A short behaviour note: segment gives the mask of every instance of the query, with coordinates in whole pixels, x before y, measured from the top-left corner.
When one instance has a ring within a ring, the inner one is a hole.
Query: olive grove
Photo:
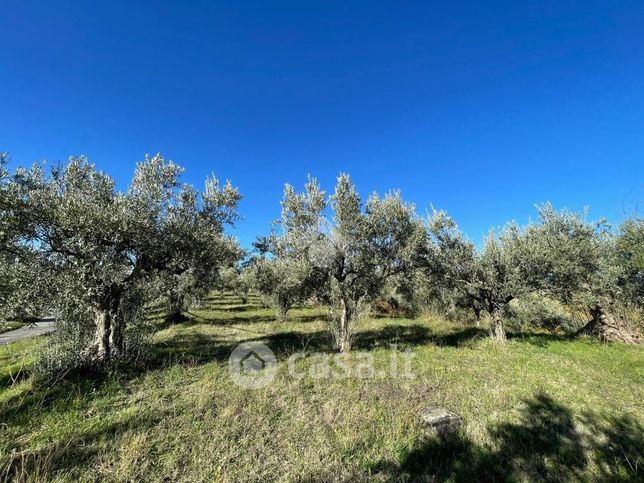
[[[222,185],[214,177],[207,180],[203,194],[198,192],[191,186],[180,184],[181,167],[157,154],[137,164],[131,184],[125,192],[118,191],[114,180],[80,156],[47,171],[40,165],[10,173],[3,167],[1,209],[3,271],[9,272],[10,293],[3,287],[3,296],[11,301],[2,305],[4,311],[28,301],[42,313],[53,312],[59,318],[59,334],[72,327],[73,337],[66,337],[69,352],[77,359],[76,363],[103,363],[128,355],[127,333],[128,325],[140,319],[144,304],[162,294],[169,281],[191,271],[197,272],[214,268],[236,256],[237,242],[224,234],[224,226],[237,220],[238,191],[229,183]]]
[[[287,183],[281,203],[281,214],[268,236],[258,237],[250,256],[224,229],[238,221],[239,191],[228,182],[222,185],[215,177],[207,179],[203,193],[179,181],[183,168],[157,154],[138,163],[127,190],[118,190],[115,180],[80,156],[47,169],[43,163],[10,171],[8,156],[0,153],[0,319],[19,319],[29,315],[55,314],[59,326],[52,339],[66,365],[101,364],[132,356],[148,302],[164,300],[167,322],[179,322],[194,300],[203,300],[214,287],[233,291],[246,304],[250,291],[257,293],[265,304],[275,308],[279,321],[285,321],[290,308],[309,301],[328,307],[330,332],[340,353],[350,351],[357,319],[377,302],[399,307],[393,295],[401,296],[417,307],[417,300],[471,309],[478,323],[486,313],[491,337],[500,343],[507,339],[507,317],[516,301],[526,301],[523,307],[536,307],[545,300],[589,314],[580,331],[603,339],[639,343],[638,328],[644,309],[644,220],[635,217],[624,221],[617,232],[602,221],[589,223],[584,214],[555,210],[549,203],[538,208],[538,221],[521,226],[513,222],[487,236],[480,247],[466,238],[445,211],[433,211],[426,221],[418,216],[414,205],[403,200],[398,190],[362,200],[348,174],[339,175],[333,194],[323,191],[316,179],[310,177],[301,193]]]
[[[506,338],[504,320],[511,302],[520,299],[548,297],[589,315],[591,320],[579,331],[594,335],[602,339],[635,342],[636,336],[632,327],[624,317],[619,315],[620,309],[630,304],[636,311],[642,309],[641,284],[642,277],[641,254],[641,220],[626,220],[617,236],[604,221],[592,223],[585,220],[585,215],[564,210],[557,212],[549,203],[538,208],[538,221],[522,227],[514,223],[508,224],[498,236],[491,232],[480,250],[464,238],[453,220],[444,212],[435,211],[429,219],[428,227],[430,254],[424,271],[435,287],[450,291],[456,301],[478,313],[483,309],[491,316],[490,333],[495,340],[502,341]]]
[[[251,291],[255,284],[255,278],[253,274],[246,266],[246,263],[234,263],[229,266],[223,267],[218,271],[215,282],[207,286],[208,289],[217,286],[221,292],[228,290],[241,299],[242,304],[246,304]],[[241,260],[244,252],[240,251],[237,260]]]

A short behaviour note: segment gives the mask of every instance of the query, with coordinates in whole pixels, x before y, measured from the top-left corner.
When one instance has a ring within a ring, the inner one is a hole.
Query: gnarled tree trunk
[[[492,323],[490,330],[490,334],[493,339],[497,342],[501,342],[502,343],[506,341],[506,334],[502,318],[502,311],[500,307],[495,306],[491,309]]]
[[[112,358],[121,354],[123,350],[123,334],[125,327],[125,320],[119,316],[119,310],[121,302],[122,288],[118,286],[115,286],[110,288],[93,310],[94,316],[94,338],[87,351],[87,355],[90,361],[96,363],[101,364],[109,362]]]
[[[604,341],[617,341],[632,344],[637,344],[641,342],[639,338],[632,332],[623,319],[601,304],[596,304],[590,308],[592,319],[578,332],[593,335]]]

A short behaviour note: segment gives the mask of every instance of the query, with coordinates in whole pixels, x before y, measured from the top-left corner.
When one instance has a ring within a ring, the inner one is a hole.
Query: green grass
[[[294,309],[285,323],[275,322],[273,311],[260,308],[255,302],[243,305],[228,295],[211,299],[208,309],[191,311],[184,324],[157,327],[152,350],[153,356],[147,371],[136,370],[95,379],[68,378],[51,383],[28,376],[33,353],[41,341],[27,341],[0,348],[0,479],[63,481],[202,481],[457,480],[625,480],[642,478],[643,419],[644,352],[642,348],[541,334],[516,335],[503,347],[495,346],[481,330],[430,318],[408,319],[375,318],[362,322],[348,364],[359,362],[358,350],[372,354],[377,369],[387,368],[393,350],[413,350],[413,379],[385,377],[369,379],[316,379],[307,373],[314,361],[310,358],[298,361],[297,372],[307,374],[299,381],[288,376],[287,357],[296,351],[332,352],[325,330],[324,309]],[[275,381],[261,390],[240,389],[228,375],[228,354],[240,341],[261,340],[273,349],[279,362]],[[463,416],[462,434],[444,441],[433,438],[424,429],[418,414],[423,408],[441,406]]]

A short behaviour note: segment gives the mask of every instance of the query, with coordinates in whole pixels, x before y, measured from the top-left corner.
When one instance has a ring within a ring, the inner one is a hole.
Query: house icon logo
[[[269,347],[259,342],[245,342],[237,346],[232,352],[229,358],[229,372],[231,377],[235,383],[242,387],[252,389],[256,389],[264,387],[272,381],[277,371],[276,359],[274,354]]]

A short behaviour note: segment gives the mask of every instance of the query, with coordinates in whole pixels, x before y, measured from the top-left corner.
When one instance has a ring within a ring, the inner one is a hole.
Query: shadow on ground
[[[177,334],[170,339],[154,345],[153,365],[162,366],[177,364],[197,365],[212,362],[226,362],[234,348],[242,342],[260,342],[267,345],[274,353],[278,360],[283,360],[293,353],[300,351],[331,351],[333,347],[327,333],[323,330],[309,333],[295,332],[291,331],[272,334],[261,334],[255,331],[242,330],[247,333],[249,337],[236,341],[217,340],[213,337],[198,333],[191,333]]]
[[[74,434],[62,441],[58,441],[40,446],[36,449],[21,451],[19,444],[13,444],[8,447],[3,447],[4,453],[0,459],[0,481],[47,481],[53,478],[58,472],[62,472],[68,479],[70,471],[77,471],[95,464],[101,453],[101,443],[122,434],[133,431],[144,431],[158,423],[162,419],[162,415],[144,415],[138,414],[119,421],[112,422],[97,429]]]
[[[594,466],[593,473],[600,475],[602,481],[635,481],[643,476],[641,467],[644,462],[641,453],[644,443],[644,430],[639,422],[627,415],[616,418],[587,413],[576,421],[570,410],[556,402],[546,394],[536,394],[533,398],[525,401],[518,424],[502,424],[488,428],[493,443],[487,446],[477,445],[461,434],[443,439],[429,435],[423,440],[418,442],[398,463],[382,462],[372,467],[372,472],[391,480],[417,481],[588,481],[586,470],[591,462]],[[577,421],[585,428],[584,435],[579,431]]]
[[[489,427],[490,445],[480,445],[462,434],[445,440],[429,436],[419,441],[396,461],[382,460],[368,469],[370,475],[393,481],[563,481],[588,480],[589,473],[604,481],[634,481],[642,478],[644,431],[640,423],[628,415],[616,417],[588,412],[575,417],[571,411],[545,394],[538,394],[523,403],[518,421]],[[153,426],[158,419],[144,416],[107,425],[101,429],[75,435],[68,441],[46,445],[36,451],[22,451],[18,441],[0,444],[0,479],[20,479],[26,474],[36,474],[40,468],[51,473],[72,471],[96,463],[102,442],[126,431]],[[91,378],[83,374],[70,375],[63,380],[33,384],[34,388],[5,400],[0,410],[0,422],[7,426],[25,425],[80,401],[89,406],[104,385],[114,381],[110,374],[100,373]],[[239,341],[232,341],[193,331],[180,331],[168,339],[153,346],[151,358],[145,366],[133,367],[119,373],[117,385],[144,372],[178,364],[198,365],[216,361],[224,364]],[[459,328],[451,332],[436,334],[429,327],[419,324],[390,324],[381,329],[358,332],[354,342],[355,350],[366,350],[395,344],[406,346],[433,344],[438,346],[459,347],[488,335],[484,330],[471,327]],[[241,325],[239,318],[208,319],[189,313],[190,318],[178,325],[210,324],[227,326],[246,333],[245,341],[259,341],[269,346],[281,360],[298,351],[333,351],[333,345],[326,331],[261,334]],[[560,335],[529,334],[520,337],[528,342],[539,345],[562,339]],[[247,317],[250,322],[261,321],[264,316]],[[355,479],[364,479],[367,475],[361,474]]]
[[[230,319],[210,319],[191,313],[190,318],[179,325],[213,324],[217,326],[228,327],[241,333],[241,339],[234,341],[220,340],[215,336],[192,332],[178,333],[171,338],[153,346],[156,363],[177,363],[184,362],[192,364],[206,363],[214,361],[225,362],[232,351],[240,342],[262,342],[272,349],[279,360],[286,359],[291,353],[302,351],[335,351],[333,342],[327,330],[307,332],[291,331],[267,334],[249,327],[251,323],[264,321],[264,315],[246,319],[248,324],[238,318]],[[432,344],[441,347],[462,347],[489,336],[485,330],[473,327],[466,327],[443,333],[435,333],[429,327],[418,324],[407,325],[397,324],[376,329],[358,332],[355,336],[352,346],[353,350],[369,350],[396,345],[398,349]],[[549,334],[531,334],[523,339],[532,344],[546,345],[553,340],[560,340]],[[296,320],[320,320],[316,316],[297,318]],[[272,317],[265,317],[272,321]]]
[[[247,314],[245,310],[240,312],[233,310],[223,310],[224,313],[228,312],[233,314],[232,316],[214,317],[205,317],[194,312],[187,312],[187,320],[181,323],[187,322],[189,324],[205,324],[219,326],[223,326],[244,324],[267,323],[274,323],[276,319],[274,315]],[[324,320],[320,315],[288,315],[287,322],[303,323]]]
[[[178,333],[169,339],[155,345],[153,351],[158,364],[181,363],[195,364],[208,363],[214,361],[225,362],[234,348],[241,342],[260,342],[267,345],[275,354],[278,360],[283,360],[295,352],[308,351],[316,351],[331,352],[335,351],[332,339],[326,330],[308,332],[290,331],[267,334],[242,326],[235,319],[235,324],[229,324],[227,320],[215,319],[213,323],[228,326],[242,334],[242,339],[233,341],[219,340],[215,336],[194,332]],[[470,340],[485,336],[484,332],[478,329],[467,328],[447,334],[434,334],[429,328],[419,325],[390,325],[378,330],[358,332],[353,343],[354,350],[369,350],[380,347],[388,347],[395,343],[399,348],[430,344],[457,347]],[[187,321],[187,326],[194,323]]]
[[[432,330],[426,326],[418,324],[411,325],[389,325],[377,330],[359,332],[356,336],[353,347],[360,350],[366,350],[378,347],[387,347],[391,344],[397,344],[405,346],[415,346],[429,344],[440,346],[458,347],[469,341],[483,337],[487,334],[481,329],[470,327],[462,328],[446,334],[439,334],[432,332]]]
[[[508,333],[508,339],[520,341],[539,347],[546,347],[554,342],[561,342],[575,340],[579,339],[573,334],[562,334],[547,332],[534,332],[524,331],[522,332],[514,332]]]

